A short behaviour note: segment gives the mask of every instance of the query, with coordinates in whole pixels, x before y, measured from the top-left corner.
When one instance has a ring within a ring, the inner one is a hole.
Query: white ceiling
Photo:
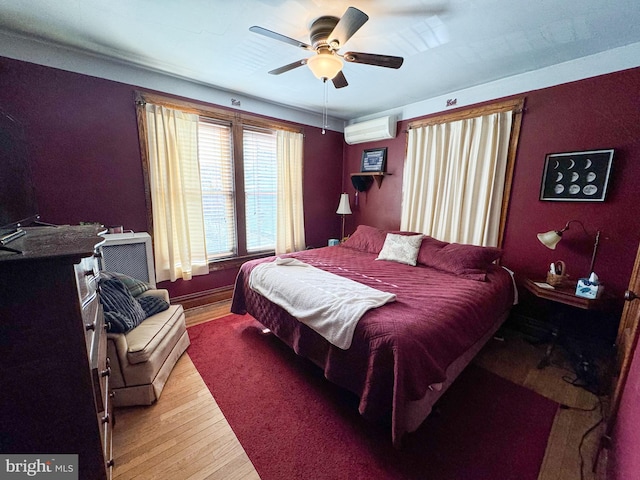
[[[406,60],[399,70],[349,63],[342,68],[350,86],[338,90],[329,85],[328,98],[329,116],[351,119],[440,96],[445,94],[640,42],[640,1],[634,0],[248,0],[0,0],[0,32],[19,38],[23,36],[183,78],[231,92],[317,113],[324,104],[324,85],[304,66],[278,76],[268,75],[268,71],[311,55],[308,51],[250,32],[249,27],[257,25],[310,44],[308,29],[313,20],[322,15],[341,16],[350,5],[368,13],[370,19],[341,50],[402,56]]]

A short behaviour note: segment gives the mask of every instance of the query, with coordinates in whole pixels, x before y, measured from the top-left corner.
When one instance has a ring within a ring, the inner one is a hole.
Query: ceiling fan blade
[[[342,46],[368,21],[369,17],[365,13],[354,7],[349,7],[345,13],[338,22],[327,39],[327,43],[336,49],[336,50]],[[337,41],[337,46],[333,44]]]
[[[264,28],[257,26],[253,26],[248,29],[252,32],[259,34],[273,39],[287,43],[297,47],[313,51],[313,48],[309,45],[305,43],[283,35]]]
[[[268,72],[269,74],[278,75],[289,71],[301,66],[306,65],[307,61],[307,59],[303,59],[292,63],[273,70],[272,70]]]
[[[348,62],[366,64],[383,67],[398,69],[403,63],[403,57],[385,55],[354,52],[348,52],[343,55],[344,60]]]
[[[423,6],[405,7],[398,7],[394,5],[386,8],[382,7],[376,13],[379,15],[388,17],[393,16],[400,17],[398,16],[419,17],[428,17],[448,13],[449,9],[445,3],[436,5],[432,4],[428,6],[424,5]]]
[[[342,71],[340,71],[332,80],[333,84],[336,89],[342,88],[348,86],[348,83]]]

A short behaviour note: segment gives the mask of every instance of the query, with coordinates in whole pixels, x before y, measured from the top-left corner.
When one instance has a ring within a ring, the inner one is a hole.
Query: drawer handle
[[[109,396],[111,399],[115,398],[116,394],[116,392],[115,391],[111,391],[109,394]]]
[[[101,419],[102,423],[106,424],[109,423],[110,419],[110,417],[109,413],[106,413]]]
[[[100,373],[101,377],[106,377],[110,375],[111,373],[111,369],[109,365],[106,369],[101,371]]]
[[[107,468],[111,468],[115,466],[115,462],[114,459],[111,459],[106,462],[106,464]]]
[[[102,258],[102,251],[99,249],[95,249],[94,252],[93,256],[96,258]]]
[[[92,323],[88,324],[85,325],[86,331],[95,331],[96,327],[96,323],[94,320]]]

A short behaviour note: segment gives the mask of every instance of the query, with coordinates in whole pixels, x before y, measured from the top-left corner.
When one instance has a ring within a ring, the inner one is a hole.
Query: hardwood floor
[[[223,301],[210,305],[187,310],[185,312],[187,328],[188,327],[214,319],[222,317],[230,313],[231,303],[231,299]]]
[[[194,479],[254,480],[260,478],[187,354],[181,357],[171,375],[158,402],[150,407],[133,407],[117,409],[113,439],[115,456],[114,479],[175,479],[179,480]],[[563,378],[573,375],[563,363],[561,352],[555,355],[551,366],[539,371],[536,366],[544,352],[543,347],[530,345],[516,332],[505,330],[504,341],[492,340],[474,361],[485,368],[567,406],[588,410],[560,409],[555,420],[538,480],[605,480],[606,450],[602,453],[597,474],[590,471],[602,424],[586,437],[581,450],[584,458],[583,478],[581,474],[579,447],[584,433],[600,420],[600,410],[596,396],[581,388],[569,384]],[[228,314],[230,302],[222,302],[208,307],[201,307],[187,312],[187,324],[192,325]]]
[[[606,450],[602,451],[596,474],[591,471],[600,435],[604,430],[604,421],[587,436],[579,452],[580,443],[585,432],[598,423],[607,408],[606,398],[602,398],[602,408],[597,396],[580,387],[572,385],[567,380],[573,379],[574,375],[562,351],[558,349],[553,356],[551,365],[541,370],[536,367],[544,353],[546,346],[536,346],[529,343],[517,332],[504,329],[504,341],[493,340],[483,349],[475,360],[475,363],[499,375],[534,391],[563,405],[574,408],[560,408],[553,425],[538,480],[605,480]],[[581,458],[585,459],[581,477]]]
[[[116,410],[116,425],[114,429],[113,444],[115,458],[114,479],[164,479],[179,480],[194,479],[229,480],[260,479],[254,468],[187,354],[180,358],[173,371],[158,402],[150,407],[129,407]]]

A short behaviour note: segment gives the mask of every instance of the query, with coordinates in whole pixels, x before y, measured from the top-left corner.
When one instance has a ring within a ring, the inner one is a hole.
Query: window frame
[[[304,129],[290,124],[236,111],[148,92],[136,91],[135,96],[136,115],[137,119],[141,159],[143,171],[148,231],[153,237],[153,220],[149,168],[147,127],[146,122],[145,104],[150,103],[194,114],[221,122],[228,123],[231,127],[235,193],[237,252],[235,256],[209,260],[209,271],[220,270],[237,267],[248,260],[274,255],[274,250],[252,253],[247,252],[244,178],[243,129],[284,130],[304,134]]]

